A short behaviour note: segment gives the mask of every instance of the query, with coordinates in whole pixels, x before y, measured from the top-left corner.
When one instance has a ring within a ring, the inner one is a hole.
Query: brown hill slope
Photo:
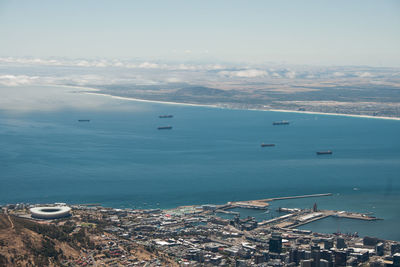
[[[0,214],[0,266],[59,266],[61,261],[65,259],[74,258],[78,257],[80,253],[78,249],[71,246],[73,239],[69,238],[69,229],[57,227],[53,225],[40,224],[5,214]]]

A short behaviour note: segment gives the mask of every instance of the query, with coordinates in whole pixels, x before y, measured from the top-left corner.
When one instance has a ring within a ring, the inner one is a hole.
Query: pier
[[[332,196],[334,194],[330,193],[322,193],[318,194],[313,194],[294,196],[279,197],[256,200],[242,201],[233,202],[229,202],[218,209],[228,209],[237,207],[241,208],[262,209],[267,209],[269,205],[269,202],[282,200],[293,199],[307,198],[318,197]]]
[[[293,199],[306,198],[320,197],[331,196],[334,194],[330,193],[322,193],[320,194],[314,194],[304,195],[294,196],[280,197],[265,199],[260,200],[258,201],[269,202],[281,200]]]

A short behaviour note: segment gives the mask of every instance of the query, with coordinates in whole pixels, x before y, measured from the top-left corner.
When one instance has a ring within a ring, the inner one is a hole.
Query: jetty
[[[290,196],[271,198],[255,200],[241,201],[233,202],[229,202],[225,205],[223,207],[219,207],[219,209],[223,209],[223,210],[237,207],[240,208],[263,209],[267,209],[269,205],[269,202],[282,200],[293,199],[305,198],[320,197],[331,196],[334,194],[330,193],[322,193],[318,194],[310,194],[306,195]]]

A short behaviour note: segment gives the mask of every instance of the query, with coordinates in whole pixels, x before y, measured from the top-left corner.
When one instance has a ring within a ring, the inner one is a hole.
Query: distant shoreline
[[[178,105],[192,106],[207,107],[220,108],[224,108],[222,107],[217,105],[203,104],[182,103],[178,102],[172,102],[156,100],[150,100],[140,99],[132,97],[128,97],[116,96],[110,94],[86,92],[82,92],[82,93],[91,95],[95,95],[111,97],[111,98],[118,99],[133,101],[140,102],[157,103],[161,104]]]
[[[80,92],[84,94],[89,94],[103,96],[112,97],[110,98],[125,100],[141,102],[154,103],[174,105],[196,106],[201,107],[208,107],[226,109],[239,109],[241,108],[236,108],[210,104],[201,104],[187,103],[166,101],[156,100],[152,100],[140,99],[132,97],[125,97],[102,93],[96,93],[100,89],[95,88],[75,86],[63,85],[62,86],[66,87],[89,90],[94,92]],[[246,110],[265,111],[277,112],[296,113],[301,114],[320,115],[335,116],[352,117],[361,118],[376,119],[393,120],[400,121],[399,117],[375,116],[368,115],[350,114],[332,113],[328,113],[308,111],[289,110],[279,109],[264,109],[251,108],[242,110]]]
[[[375,116],[367,115],[351,114],[331,113],[314,112],[310,111],[298,111],[286,110],[274,109],[270,109],[267,111],[278,112],[285,112],[292,113],[309,114],[321,115],[338,116],[350,117],[365,118],[378,119],[391,120],[395,120],[400,121],[400,119],[399,117],[395,117]]]

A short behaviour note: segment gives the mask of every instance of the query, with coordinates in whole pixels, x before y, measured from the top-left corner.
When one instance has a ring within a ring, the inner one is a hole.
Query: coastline
[[[110,94],[100,93],[96,92],[100,90],[96,88],[78,86],[62,85],[60,86],[67,87],[93,91],[91,92],[81,92],[79,93],[110,97],[114,99],[142,102],[163,104],[174,105],[192,106],[201,107],[205,107],[225,109],[239,109],[241,108],[236,108],[217,105],[209,104],[201,104],[187,103],[175,102],[156,100],[149,100],[130,97],[115,96]],[[375,116],[367,115],[352,114],[330,113],[319,112],[307,111],[289,110],[281,109],[254,109],[250,108],[245,110],[263,111],[280,112],[293,113],[315,115],[340,116],[347,117],[363,118],[372,119],[376,119],[391,120],[400,121],[400,117]]]
[[[176,105],[191,106],[204,107],[219,108],[223,108],[223,107],[216,105],[198,104],[186,103],[172,102],[156,100],[149,100],[141,99],[130,97],[126,97],[116,96],[109,94],[100,93],[84,92],[80,92],[84,94],[94,95],[105,96],[110,97],[114,99],[126,100],[131,101],[139,102],[156,103],[161,104]]]
[[[302,114],[319,115],[338,116],[350,117],[363,118],[377,119],[392,120],[400,121],[400,118],[398,117],[392,117],[376,116],[366,115],[350,114],[330,113],[315,112],[309,111],[298,111],[286,110],[274,109],[270,109],[267,111],[278,112],[298,113]]]

